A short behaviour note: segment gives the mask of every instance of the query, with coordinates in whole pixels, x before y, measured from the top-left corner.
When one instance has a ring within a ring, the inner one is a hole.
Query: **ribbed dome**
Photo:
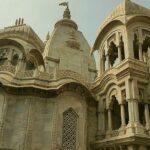
[[[143,7],[133,2],[130,1],[132,0],[124,0],[121,4],[117,6],[115,10],[108,16],[102,25],[100,29],[101,30],[105,25],[114,20],[120,17],[128,17],[132,15],[139,15],[150,16],[150,9]]]
[[[6,27],[4,29],[0,30],[0,37],[1,39],[6,38],[14,38],[21,39],[30,43],[34,45],[36,49],[37,48],[39,51],[43,51],[44,47],[43,41],[42,41],[30,26],[25,24],[23,22],[19,24],[17,24],[17,23],[16,24],[12,26]],[[17,22],[17,21],[19,20],[15,21]]]

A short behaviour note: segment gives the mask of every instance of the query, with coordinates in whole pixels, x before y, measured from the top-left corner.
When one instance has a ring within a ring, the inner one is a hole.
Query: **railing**
[[[82,77],[81,75],[73,71],[69,70],[58,70],[56,73],[56,75],[58,79],[63,78],[70,78],[74,79],[78,81],[84,85],[88,87],[90,86],[88,82],[83,78]]]
[[[13,66],[9,64],[10,65],[6,64],[8,65],[4,64],[6,65],[0,65],[0,72],[3,71],[3,72],[5,71],[9,72],[13,74],[15,74],[16,77],[24,79],[22,78],[34,78],[46,80],[55,79],[53,78],[58,79],[68,78],[73,79],[79,82],[87,87],[90,87],[90,85],[87,80],[86,80],[79,74],[70,70],[59,70],[57,71],[53,69],[52,71],[51,69],[51,73],[42,72],[38,70],[31,70],[21,71],[19,70],[17,71],[15,66]]]
[[[34,73],[34,70],[29,70],[31,71],[25,71],[23,74],[24,79],[25,78],[29,78],[33,77]]]
[[[9,65],[3,65],[1,66],[0,67],[0,71],[4,71],[11,72],[9,73],[15,74],[15,66]]]

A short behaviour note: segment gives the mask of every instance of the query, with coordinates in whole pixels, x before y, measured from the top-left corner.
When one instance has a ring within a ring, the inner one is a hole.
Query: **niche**
[[[111,65],[112,66],[113,66],[115,62],[118,57],[118,49],[116,45],[113,41],[111,41],[109,46],[108,53],[109,57],[109,61]]]
[[[116,96],[112,96],[112,114],[113,126],[113,130],[119,129],[121,126],[121,121],[120,108],[119,104],[116,98]]]
[[[134,58],[139,60],[139,42],[137,34],[135,32],[134,36],[133,45],[134,54]]]

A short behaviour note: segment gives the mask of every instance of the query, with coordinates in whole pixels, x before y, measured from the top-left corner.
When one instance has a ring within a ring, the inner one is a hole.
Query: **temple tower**
[[[94,92],[99,103],[98,108],[98,126],[97,141],[93,145],[94,149],[101,150],[103,149],[108,150],[112,149],[123,150],[146,150],[150,149],[150,143],[147,141],[150,141],[150,96],[149,89],[150,82],[149,77],[150,59],[150,10],[132,2],[129,0],[124,0],[112,13],[105,21],[100,28],[99,32],[92,50],[92,52],[97,49],[99,53],[99,71],[98,76],[94,84],[93,92]]]

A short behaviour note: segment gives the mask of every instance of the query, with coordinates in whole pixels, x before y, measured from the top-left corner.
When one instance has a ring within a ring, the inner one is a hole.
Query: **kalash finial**
[[[64,2],[59,4],[61,6],[66,6],[66,8],[64,12],[63,17],[65,19],[71,19],[71,17],[69,7],[69,3],[68,2]]]

